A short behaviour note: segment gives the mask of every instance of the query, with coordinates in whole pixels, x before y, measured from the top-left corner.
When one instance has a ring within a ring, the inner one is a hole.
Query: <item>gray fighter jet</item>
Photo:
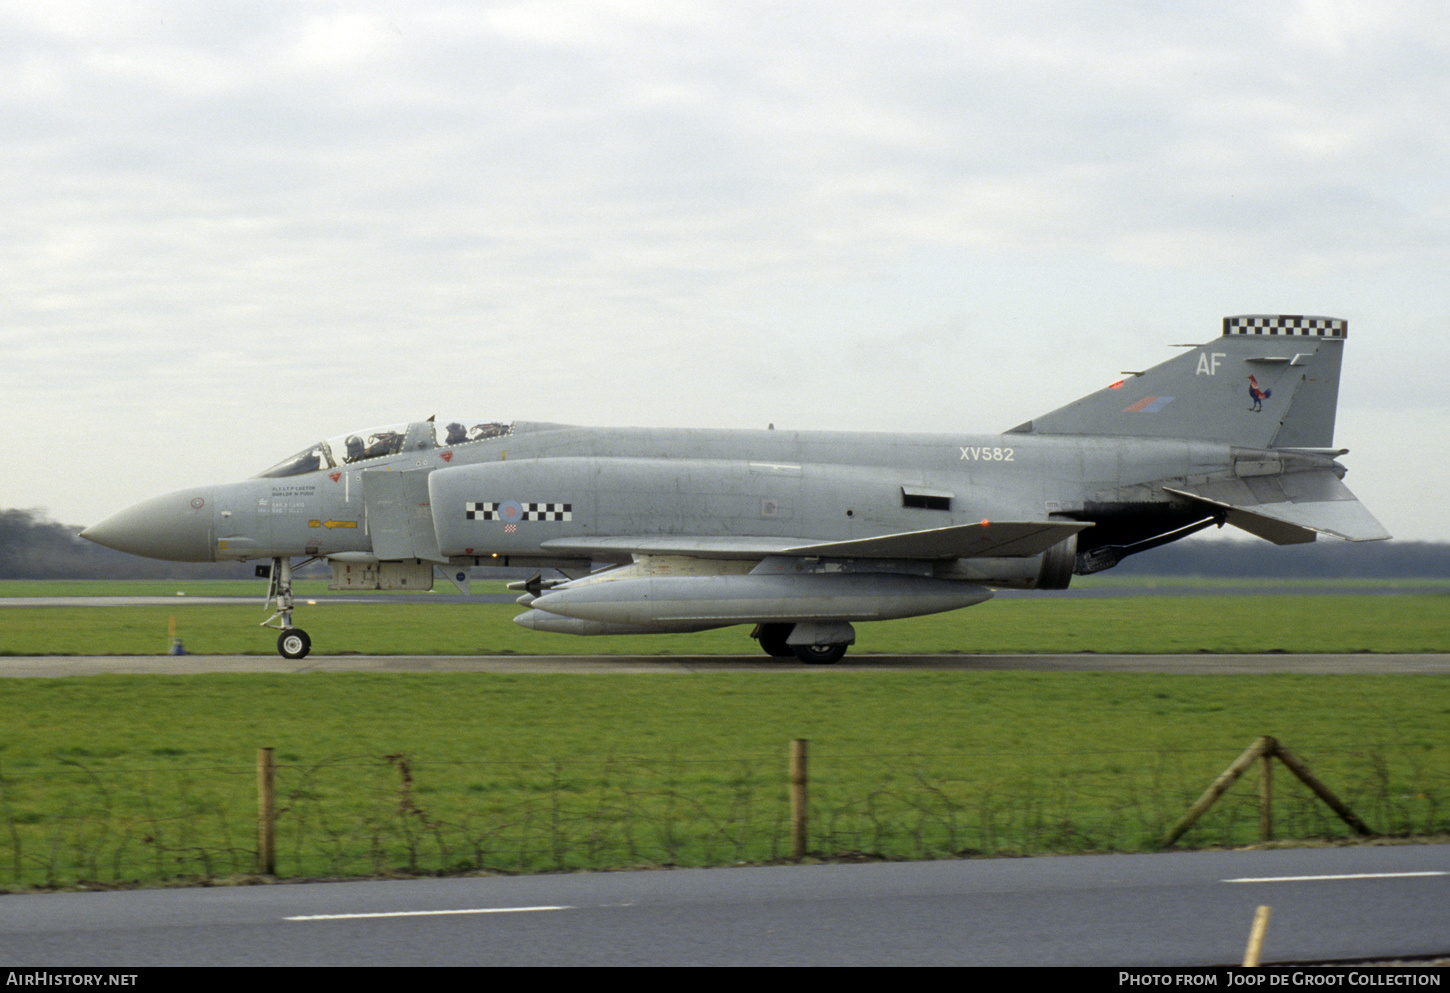
[[[1109,568],[1125,557],[1227,522],[1279,545],[1311,541],[1321,533],[1361,542],[1390,536],[1344,485],[1332,440],[1346,321],[1321,316],[1226,317],[1221,337],[1003,433],[990,435],[593,428],[541,423],[417,422],[321,440],[248,481],[189,489],[145,501],[81,532],[89,540],[135,554],[180,561],[264,560],[280,654],[300,659],[311,641],[293,622],[292,560],[328,560],[334,589],[432,589],[436,569],[463,588],[470,571],[499,566],[537,570],[533,579],[515,584],[527,609],[514,620],[533,630],[595,635],[693,631],[746,624],[768,655],[834,663],[856,639],[852,623],[948,611],[988,600],[994,589],[1064,589],[1073,577]]]

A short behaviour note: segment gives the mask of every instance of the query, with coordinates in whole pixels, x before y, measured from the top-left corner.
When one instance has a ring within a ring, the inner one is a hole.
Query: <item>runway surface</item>
[[[1245,675],[1279,673],[1320,674],[1411,674],[1442,675],[1450,673],[1450,654],[1118,655],[1079,653],[1068,655],[889,655],[851,654],[834,665],[808,665],[754,654],[737,656],[417,656],[312,655],[303,660],[287,660],[275,655],[85,656],[0,657],[0,677],[50,678],[104,674],[145,674],[362,672],[383,673],[559,673],[660,675],[740,672],[788,673],[825,678],[861,673],[940,671],[1128,672],[1207,675]]]
[[[787,966],[1233,966],[1241,962],[1257,906],[1273,907],[1263,949],[1264,963],[1344,961],[1394,956],[1438,956],[1450,951],[1444,909],[1450,899],[1450,845],[1394,845],[1312,849],[787,866],[305,884],[0,896],[0,959],[17,965],[80,967],[265,965],[316,966]],[[1314,980],[1291,985],[1356,984],[1320,970]],[[1225,973],[1213,985],[1231,985]]]

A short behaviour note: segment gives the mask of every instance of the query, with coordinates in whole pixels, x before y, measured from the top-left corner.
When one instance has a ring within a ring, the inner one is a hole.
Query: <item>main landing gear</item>
[[[761,647],[768,655],[778,658],[795,658],[802,662],[810,664],[832,664],[843,658],[849,646],[849,642],[810,644],[788,644],[787,640],[798,625],[791,623],[766,623],[757,625],[751,635],[758,640]],[[841,626],[849,629],[849,624]]]
[[[281,632],[277,641],[277,650],[282,657],[290,659],[302,659],[309,653],[311,644],[309,635],[302,629],[293,627],[292,620],[294,601],[292,590],[292,567],[290,558],[274,558],[270,567],[258,567],[259,574],[265,569],[270,578],[267,606],[275,606],[276,611],[260,626],[278,628]]]

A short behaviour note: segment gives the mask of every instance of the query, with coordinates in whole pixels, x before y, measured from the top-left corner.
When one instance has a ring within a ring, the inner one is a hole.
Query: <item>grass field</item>
[[[1211,595],[1217,584],[1195,583],[1206,595],[1113,597],[1100,599],[1000,599],[966,610],[925,617],[858,625],[856,652],[924,654],[1104,652],[1108,653],[1437,652],[1450,650],[1450,583],[1443,594],[1405,593],[1367,596],[1337,592],[1338,584],[1324,583],[1317,594]],[[368,605],[306,600],[324,591],[321,583],[299,584],[296,623],[308,630],[319,654],[622,654],[626,655],[755,654],[758,650],[743,626],[695,634],[592,638],[531,632],[510,622],[522,609],[513,604],[395,603],[384,594]],[[269,615],[260,599],[222,606],[198,604],[176,596],[176,606],[0,608],[0,655],[145,655],[166,653],[173,620],[189,654],[273,654],[276,636],[257,626]],[[0,596],[174,595],[179,584],[0,584]],[[191,583],[181,588],[192,598],[257,593],[255,584]],[[475,583],[476,591],[502,589]]]
[[[255,850],[253,761],[258,747],[274,747],[279,766],[281,873],[291,876],[480,870],[520,871],[768,861],[786,853],[785,754],[790,738],[811,741],[812,850],[825,858],[857,853],[902,858],[1151,848],[1194,798],[1259,734],[1272,732],[1379,831],[1392,834],[1443,832],[1450,805],[1450,692],[1440,680],[1410,675],[1225,677],[1012,672],[844,674],[826,679],[765,672],[662,677],[558,675],[223,675],[7,680],[0,704],[0,880],[15,885],[221,877],[251,870]],[[1257,820],[1252,776],[1184,840],[1191,845],[1254,841]],[[1346,836],[1349,831],[1282,775],[1277,815],[1283,837]]]
[[[793,737],[811,741],[811,849],[820,857],[920,858],[1151,848],[1196,796],[1259,734],[1274,734],[1378,831],[1402,836],[1450,829],[1450,689],[1440,677],[1377,675],[1367,655],[1365,675],[1235,677],[1076,673],[777,671],[641,676],[472,674],[111,676],[0,680],[0,886],[64,885],[226,877],[250,871],[256,858],[254,759],[259,746],[277,749],[280,873],[293,877],[398,872],[521,871],[770,861],[787,853],[785,752]],[[1185,596],[1066,601],[1005,600],[939,617],[861,626],[857,651],[1443,651],[1450,642],[1444,596]],[[549,639],[508,623],[516,607],[381,604],[313,607],[304,622],[324,651],[579,651],[752,652],[742,629],[669,639]],[[191,652],[273,651],[255,606],[0,609],[0,651],[161,653],[174,615]],[[1253,772],[1182,842],[1187,845],[1248,843],[1258,831]],[[1275,818],[1284,837],[1346,836],[1349,830],[1281,773]]]

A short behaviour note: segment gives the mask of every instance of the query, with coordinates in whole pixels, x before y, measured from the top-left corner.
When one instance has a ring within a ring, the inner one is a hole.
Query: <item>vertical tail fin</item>
[[[1336,318],[1282,315],[1226,317],[1221,337],[1017,427],[1015,433],[1173,437],[1222,442],[1252,448],[1328,448],[1332,446],[1343,345],[1347,336],[1347,322]]]

